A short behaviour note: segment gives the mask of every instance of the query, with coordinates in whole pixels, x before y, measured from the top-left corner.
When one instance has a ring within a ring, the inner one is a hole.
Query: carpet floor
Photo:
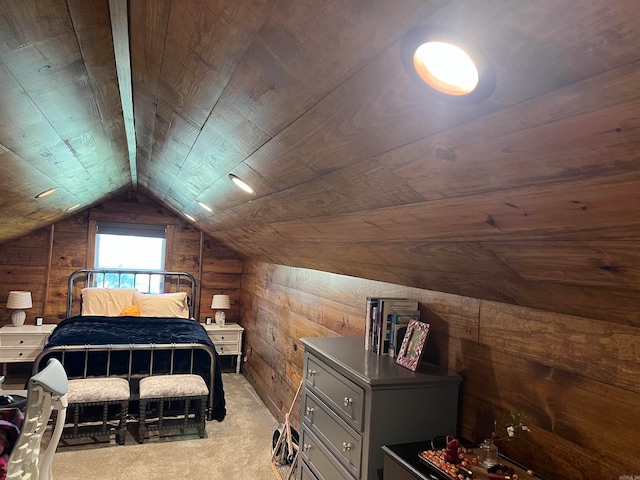
[[[274,475],[270,466],[271,445],[273,433],[278,423],[243,376],[232,373],[223,373],[227,413],[223,422],[211,421],[207,423],[205,438],[200,438],[195,434],[191,435],[158,437],[156,432],[142,445],[129,433],[123,446],[115,445],[113,440],[100,443],[78,443],[80,439],[61,442],[54,456],[53,473],[55,480],[119,480],[142,479],[146,480],[167,479],[274,480]]]

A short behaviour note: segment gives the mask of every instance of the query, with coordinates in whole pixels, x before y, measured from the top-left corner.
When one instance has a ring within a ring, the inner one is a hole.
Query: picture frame
[[[39,316],[37,317],[35,317],[35,325],[38,326],[42,326],[43,324],[43,317]]]
[[[396,363],[414,372],[418,369],[421,360],[424,353],[424,349],[430,330],[430,324],[415,320],[411,320],[407,326],[407,330],[397,357]]]
[[[212,317],[208,316],[205,319],[205,323],[206,325],[210,325],[212,322]]]

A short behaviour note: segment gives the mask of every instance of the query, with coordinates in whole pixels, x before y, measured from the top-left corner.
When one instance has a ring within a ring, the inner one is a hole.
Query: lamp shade
[[[6,308],[11,309],[23,309],[32,308],[32,303],[31,292],[27,291],[10,291],[8,298]]]
[[[230,307],[230,299],[228,295],[214,295],[213,298],[211,308],[214,309],[229,309]]]

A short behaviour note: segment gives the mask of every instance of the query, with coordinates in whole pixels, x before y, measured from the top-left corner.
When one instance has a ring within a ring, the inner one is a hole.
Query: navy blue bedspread
[[[75,316],[62,321],[53,331],[45,348],[53,346],[74,345],[111,345],[192,343],[208,345],[216,352],[213,344],[204,328],[197,321],[180,318]],[[212,407],[211,418],[222,422],[226,414],[226,410],[221,371],[218,367],[216,354],[216,367],[214,371],[214,402]],[[66,352],[65,368],[70,378],[82,376],[85,363],[84,352]],[[206,351],[196,350],[194,354],[194,373],[201,375],[210,386],[210,360]],[[89,375],[106,375],[106,352],[91,352],[88,361]],[[128,352],[111,351],[111,374],[126,374],[129,367]],[[174,355],[173,364],[173,373],[189,373],[191,350],[177,350]],[[153,373],[168,373],[171,366],[171,357],[169,351],[158,350],[154,352]],[[133,373],[140,374],[148,373],[150,353],[146,351],[135,351],[133,361]],[[48,355],[40,364],[41,367],[47,364]]]

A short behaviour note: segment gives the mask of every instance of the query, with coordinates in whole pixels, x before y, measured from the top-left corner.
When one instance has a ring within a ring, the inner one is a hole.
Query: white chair
[[[11,452],[7,468],[6,480],[52,480],[51,464],[64,426],[66,415],[68,382],[66,372],[58,360],[50,359],[43,370],[29,379],[27,393],[27,402],[23,424],[15,444]],[[57,411],[56,423],[46,450],[41,449],[41,442],[53,410]]]

